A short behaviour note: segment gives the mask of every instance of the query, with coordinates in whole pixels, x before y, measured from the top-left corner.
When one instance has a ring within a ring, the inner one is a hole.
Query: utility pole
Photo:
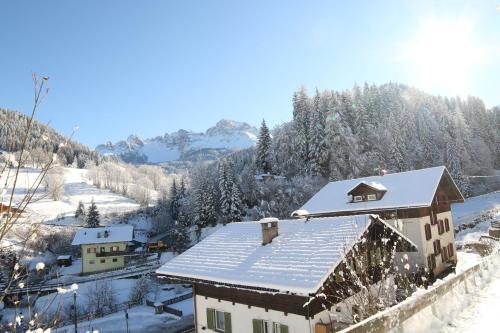
[[[73,294],[74,305],[73,303],[74,313],[74,329],[75,333],[77,333],[77,314],[76,303],[76,299],[77,295],[75,290]]]
[[[129,316],[127,310],[128,309],[125,309],[125,313],[126,325],[126,332],[129,333],[129,329],[128,320]]]

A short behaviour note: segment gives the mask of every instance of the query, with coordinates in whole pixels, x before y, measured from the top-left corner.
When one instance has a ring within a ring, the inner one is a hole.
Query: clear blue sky
[[[378,84],[394,81],[410,84],[429,92],[450,95],[475,95],[483,98],[488,106],[500,104],[500,12],[497,8],[500,1],[299,1],[113,1],[41,1],[5,0],[0,3],[0,106],[24,112],[29,110],[32,96],[31,71],[50,76],[51,92],[40,111],[38,118],[68,135],[75,124],[81,126],[75,138],[93,147],[98,143],[123,139],[133,132],[147,138],[183,128],[202,132],[221,118],[235,119],[257,125],[264,117],[272,126],[291,119],[291,100],[293,92],[302,85],[310,89],[346,89],[365,81]]]

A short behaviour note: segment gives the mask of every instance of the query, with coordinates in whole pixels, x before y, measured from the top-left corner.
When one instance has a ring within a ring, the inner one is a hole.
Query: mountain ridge
[[[133,163],[159,163],[180,160],[198,160],[215,159],[227,153],[251,147],[257,142],[258,130],[247,123],[226,119],[222,119],[204,132],[197,132],[180,129],[171,133],[166,133],[162,136],[157,136],[152,138],[144,139],[135,134],[129,135],[126,140],[121,140],[114,143],[108,141],[104,144],[97,145],[95,149],[104,156],[118,156],[126,162]]]

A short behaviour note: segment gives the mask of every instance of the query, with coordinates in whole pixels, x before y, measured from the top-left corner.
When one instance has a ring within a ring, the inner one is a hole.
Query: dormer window
[[[357,203],[358,202],[369,201],[373,201],[380,200],[384,196],[388,189],[383,185],[379,183],[375,182],[360,182],[350,190],[347,194],[352,197],[351,202]]]
[[[359,202],[363,201],[363,197],[361,196],[354,196],[354,197],[353,201],[355,202]]]

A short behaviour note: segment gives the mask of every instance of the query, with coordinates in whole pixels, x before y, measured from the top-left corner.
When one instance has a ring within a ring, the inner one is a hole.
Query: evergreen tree
[[[447,167],[453,179],[464,197],[468,197],[471,195],[471,191],[470,184],[468,178],[464,175],[460,159],[461,154],[461,150],[458,144],[454,141],[449,141],[447,147]]]
[[[299,163],[299,169],[302,174],[306,174],[308,170],[309,166],[310,134],[310,124],[311,104],[306,92],[305,88],[302,88],[294,94],[293,101],[293,123],[295,134],[293,138],[294,142],[294,158],[296,163]]]
[[[259,138],[257,146],[257,150],[256,163],[257,169],[265,173],[270,173],[271,171],[270,151],[271,147],[271,138],[269,130],[264,120],[263,119],[260,131]]]
[[[174,221],[177,220],[179,210],[180,206],[179,199],[179,192],[177,188],[175,179],[174,178],[170,191],[170,196],[171,200],[170,205],[170,212],[171,216]]]
[[[242,214],[242,210],[241,193],[236,183],[233,183],[231,194],[230,218],[229,220],[232,222],[236,222],[241,221]]]
[[[173,246],[175,251],[179,253],[183,252],[186,248],[190,245],[191,241],[189,233],[189,225],[187,217],[184,211],[181,209],[178,214],[178,216],[173,233]]]
[[[75,217],[76,219],[81,218],[85,218],[85,209],[84,205],[82,201],[79,201],[78,206],[75,212]]]
[[[100,218],[98,210],[96,205],[95,204],[94,199],[92,199],[91,204],[86,215],[86,220],[85,218],[86,226],[90,228],[94,228],[99,227],[100,223]]]
[[[310,124],[310,131],[311,141],[309,153],[309,159],[310,163],[309,170],[309,174],[315,176],[319,175],[327,177],[329,173],[329,153],[326,141],[326,117],[328,110],[328,103],[322,97],[317,89],[313,101],[313,105]]]

